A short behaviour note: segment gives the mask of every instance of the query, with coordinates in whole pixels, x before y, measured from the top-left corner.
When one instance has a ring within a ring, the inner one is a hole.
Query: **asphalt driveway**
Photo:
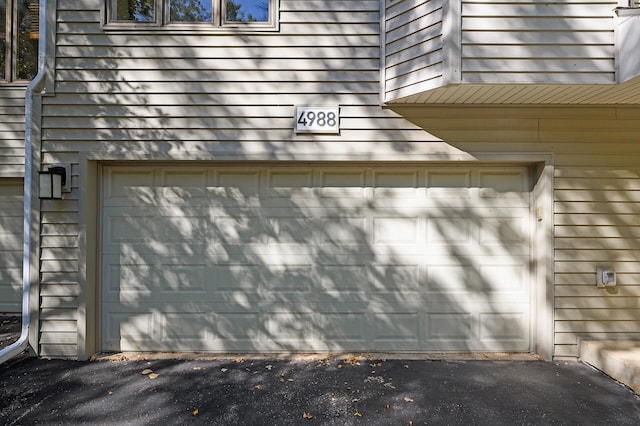
[[[61,360],[25,359],[0,366],[0,425],[175,425],[196,424],[219,425],[392,425],[447,424],[501,425],[528,424],[640,425],[640,399],[632,391],[582,363],[550,363],[539,361],[446,361],[370,359],[366,357],[315,359],[304,356],[286,360],[248,359],[189,360],[145,359],[85,362]]]
[[[20,335],[21,327],[21,316],[17,314],[12,314],[0,313],[0,350],[8,346],[14,342],[17,341]]]

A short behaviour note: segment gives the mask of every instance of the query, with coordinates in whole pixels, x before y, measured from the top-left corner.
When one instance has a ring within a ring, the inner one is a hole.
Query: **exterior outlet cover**
[[[615,287],[617,283],[616,282],[616,272],[609,268],[601,267],[597,267],[597,287],[601,288],[608,287]]]

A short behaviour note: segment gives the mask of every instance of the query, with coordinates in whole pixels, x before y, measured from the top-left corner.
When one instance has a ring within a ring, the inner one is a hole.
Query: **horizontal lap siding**
[[[77,342],[73,337],[77,329],[79,255],[77,246],[78,230],[79,154],[86,152],[170,153],[225,150],[241,155],[276,150],[282,158],[292,158],[318,146],[326,146],[327,152],[335,152],[336,141],[362,145],[382,141],[391,153],[399,152],[406,141],[430,142],[436,152],[447,151],[444,145],[412,124],[379,107],[380,47],[380,17],[378,1],[280,1],[280,30],[276,32],[233,34],[172,33],[161,29],[152,34],[103,31],[100,24],[100,1],[76,0],[58,3],[55,95],[43,99],[42,139],[44,165],[63,162],[72,164],[72,192],[65,195],[65,201],[44,201],[42,205],[42,255],[41,262],[42,304],[40,346],[41,353],[53,356],[77,355]],[[296,135],[293,129],[295,105],[341,105],[340,135]]]
[[[0,177],[24,177],[24,120],[25,88],[19,87],[6,86],[0,88]]]
[[[99,1],[78,0],[59,4],[55,96],[43,98],[43,163],[70,162],[73,166],[72,191],[63,202],[43,201],[41,281],[42,285],[41,353],[51,355],[77,355],[75,336],[78,300],[78,161],[81,153],[92,152],[149,152],[180,153],[224,149],[248,156],[273,148],[283,159],[321,150],[342,153],[372,151],[402,155],[430,152],[444,155],[469,152],[553,152],[556,172],[555,205],[555,305],[556,356],[576,356],[578,337],[637,337],[639,325],[633,316],[640,305],[640,276],[637,240],[640,204],[635,188],[638,183],[638,108],[444,108],[416,107],[405,111],[408,120],[378,105],[379,61],[375,53],[379,46],[378,1],[281,1],[280,31],[266,34],[219,35],[139,34],[105,33],[100,26]],[[292,131],[294,106],[308,104],[340,104],[341,135],[297,135]],[[609,263],[620,273],[617,293],[595,288],[595,266]],[[591,45],[606,54],[611,34],[587,29],[582,35],[595,38]],[[463,34],[463,38],[473,36],[502,37],[501,32],[476,30]],[[526,39],[533,31],[507,31],[506,35]],[[554,33],[562,37],[571,33],[570,28]],[[595,180],[584,176],[590,173],[603,175]]]
[[[568,165],[555,171],[555,190],[556,308],[556,353],[560,356],[578,356],[576,345],[579,338],[640,338],[640,170],[621,154],[590,153],[588,148],[584,153],[573,161],[568,154],[563,154]],[[595,284],[595,269],[602,265],[612,267],[617,273],[617,288],[610,290],[598,289]],[[629,155],[635,152],[636,158],[640,150],[634,147],[628,146]],[[591,166],[585,167],[585,162],[590,162]]]
[[[613,9],[617,6],[617,2],[597,0],[565,0],[558,2],[532,0],[524,2],[501,1],[468,1],[462,0],[462,81],[472,83],[578,83],[603,84],[615,82]]]
[[[41,200],[40,263],[40,354],[46,356],[77,357],[77,314],[79,289],[78,284],[78,197],[79,193],[77,175],[78,155],[59,152],[54,155],[45,154],[43,157],[44,163],[72,163],[72,193],[64,195],[65,201]]]
[[[383,26],[385,33],[385,97],[390,98],[396,98],[442,85],[443,71],[443,0],[405,0],[404,1],[386,2],[387,6],[385,11]]]
[[[553,152],[555,169],[554,186],[554,233],[555,357],[578,357],[578,339],[640,339],[640,170],[638,166],[640,127],[637,120],[640,108],[587,107],[583,108],[557,107],[536,108],[466,107],[422,107],[396,108],[413,122],[464,151],[479,152]],[[618,288],[611,290],[596,288],[596,268],[601,265],[610,266],[617,272]]]

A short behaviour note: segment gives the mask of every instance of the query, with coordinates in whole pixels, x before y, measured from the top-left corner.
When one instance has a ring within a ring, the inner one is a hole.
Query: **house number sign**
[[[331,133],[335,134],[339,133],[339,107],[335,106],[296,106],[295,129],[297,133]]]

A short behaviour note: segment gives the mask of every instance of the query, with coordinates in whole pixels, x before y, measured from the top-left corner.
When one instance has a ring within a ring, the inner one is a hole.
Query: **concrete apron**
[[[616,380],[631,388],[635,393],[640,394],[640,341],[622,340],[604,340],[600,341],[586,340],[580,341],[580,359],[581,361],[594,367]]]

